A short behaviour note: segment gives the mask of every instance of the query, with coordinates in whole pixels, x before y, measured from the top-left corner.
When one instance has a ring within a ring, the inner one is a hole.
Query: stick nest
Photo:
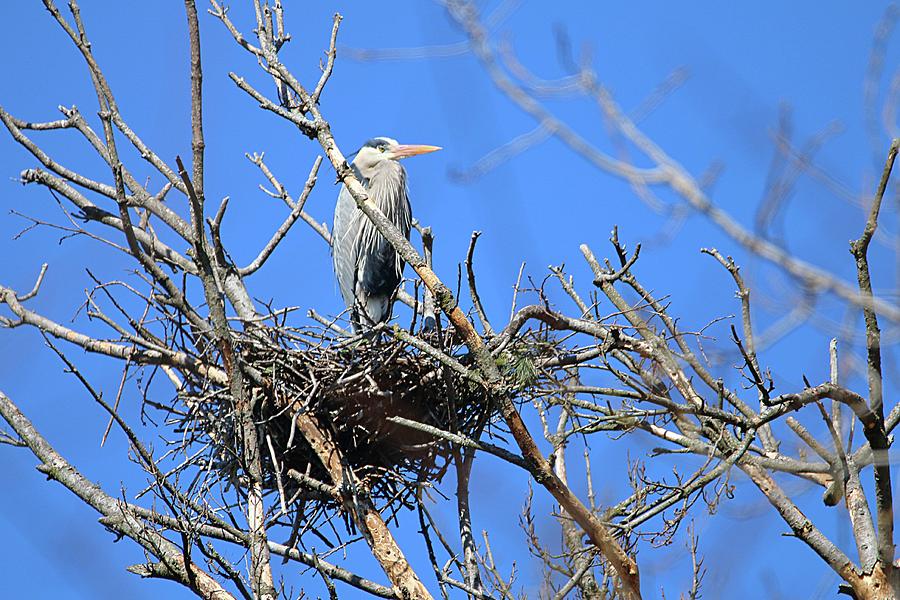
[[[271,490],[278,490],[286,503],[313,501],[335,506],[334,498],[309,485],[309,478],[331,485],[330,477],[296,425],[297,414],[309,413],[328,431],[343,455],[344,461],[369,488],[372,499],[383,506],[397,501],[411,505],[416,486],[421,483],[440,480],[451,459],[451,444],[444,438],[391,421],[396,416],[446,431],[478,439],[494,413],[483,388],[430,356],[401,341],[376,337],[351,341],[336,339],[318,330],[295,330],[269,328],[245,335],[239,342],[240,360],[263,381],[252,389],[264,468],[264,485]],[[206,391],[190,418],[195,428],[198,422],[210,439],[215,468],[223,477],[232,478],[241,471],[241,426],[236,420],[230,389]],[[429,334],[427,340],[449,354],[459,356],[460,350],[450,335]]]

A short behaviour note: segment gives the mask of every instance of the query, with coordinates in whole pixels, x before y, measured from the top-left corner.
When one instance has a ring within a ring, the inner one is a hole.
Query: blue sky
[[[482,297],[496,326],[505,319],[520,262],[534,278],[544,277],[547,265],[565,263],[585,285],[590,281],[577,246],[586,241],[601,255],[613,224],[628,243],[647,242],[637,272],[646,285],[670,297],[673,311],[694,328],[737,310],[725,273],[698,249],[713,245],[743,261],[752,283],[769,301],[757,316],[759,325],[771,324],[796,302],[777,272],[753,259],[700,217],[690,217],[672,243],[653,243],[666,220],[642,203],[623,182],[602,174],[555,140],[549,140],[471,182],[462,184],[448,175],[536,125],[497,91],[472,55],[410,61],[359,62],[340,58],[321,103],[345,154],[376,134],[406,142],[442,145],[444,151],[408,162],[414,215],[436,230],[436,270],[452,283],[473,229],[483,231],[476,259]],[[792,108],[795,137],[802,142],[836,120],[844,129],[818,154],[817,165],[855,192],[872,189],[888,140],[883,134],[873,142],[865,129],[863,86],[874,30],[887,5],[881,2],[617,3],[525,1],[494,33],[507,39],[523,64],[547,79],[564,75],[555,56],[554,26],[564,26],[575,47],[590,46],[595,68],[626,110],[635,108],[675,69],[688,68],[689,80],[640,124],[647,133],[697,177],[718,160],[725,167],[710,197],[749,228],[763,194],[781,105]],[[90,511],[34,470],[35,460],[24,451],[0,446],[0,476],[7,484],[0,499],[0,575],[12,596],[91,598],[185,596],[174,584],[141,581],[123,568],[143,558],[130,541],[114,544]],[[200,16],[203,46],[207,148],[207,199],[232,198],[222,235],[240,265],[251,260],[285,216],[285,207],[257,190],[262,178],[243,153],[265,151],[268,165],[296,195],[318,150],[289,125],[258,109],[226,76],[230,70],[265,85],[256,67],[211,15]],[[127,121],[165,159],[190,155],[189,98],[185,21],[181,2],[84,2],[80,3],[89,35]],[[59,209],[46,191],[17,184],[18,172],[37,163],[7,136],[0,136],[0,229],[0,283],[29,290],[42,262],[51,265],[35,309],[87,331],[98,330],[77,311],[89,282],[85,267],[105,279],[125,278],[129,263],[89,239],[67,239],[43,228],[12,240],[27,223],[9,211],[60,221]],[[786,527],[772,516],[758,493],[737,478],[737,495],[712,518],[697,517],[708,568],[706,598],[807,597],[832,597],[837,582],[802,543],[780,535]],[[33,330],[0,331],[0,388],[22,407],[52,444],[109,492],[139,489],[118,434],[99,447],[106,421]],[[77,105],[96,123],[96,102],[84,65],[67,38],[38,3],[10,2],[0,4],[0,18],[11,25],[0,41],[4,81],[0,103],[15,116],[36,121],[58,119],[57,105]],[[412,47],[459,42],[463,37],[436,2],[286,3],[291,41],[282,58],[304,82],[314,82],[335,9],[344,15],[339,44],[357,48]],[[802,177],[784,215],[791,251],[851,282],[854,274],[846,243],[862,229],[863,212],[810,177]],[[327,248],[311,229],[297,226],[249,285],[256,298],[330,313],[341,309]],[[515,516],[524,501],[524,479],[483,456],[475,470],[475,529],[491,528],[496,552],[504,557],[523,547]],[[805,326],[766,350],[763,357],[784,390],[826,378],[828,332]],[[678,550],[641,553],[647,598],[664,586],[668,598],[686,589],[688,564]],[[596,108],[587,100],[550,99],[546,105],[603,149],[611,149]],[[34,136],[67,165],[107,179],[109,175],[73,133]],[[614,500],[624,478],[624,446],[598,442],[594,448],[601,497]],[[841,525],[845,510],[821,510],[817,490],[788,488],[835,539],[853,545]],[[118,364],[74,351],[72,356],[108,396],[116,393]],[[337,190],[327,165],[306,207],[322,221],[330,221]],[[895,251],[887,245],[874,246],[877,290],[889,296],[896,287]],[[890,43],[879,100],[899,64],[900,44]],[[528,563],[518,564],[522,589],[533,593],[540,574]],[[249,3],[234,2],[232,19],[250,33]],[[123,398],[123,412],[136,418],[140,396],[132,384]],[[883,224],[888,233],[896,233],[897,211],[887,206]],[[841,318],[838,305],[825,303],[824,315]],[[647,441],[628,446],[634,455],[651,447]],[[363,557],[354,557],[366,572],[377,574]],[[547,498],[538,490],[537,505],[547,510]]]

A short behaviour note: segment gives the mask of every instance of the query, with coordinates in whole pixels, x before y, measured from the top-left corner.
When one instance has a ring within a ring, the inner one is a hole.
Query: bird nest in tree
[[[410,503],[417,484],[441,479],[450,460],[450,443],[443,437],[424,430],[430,427],[477,438],[494,415],[483,387],[404,342],[377,336],[354,340],[334,338],[319,330],[276,328],[257,329],[241,338],[237,346],[240,359],[256,381],[251,393],[264,468],[264,487],[280,492],[287,503],[317,501],[333,506],[336,500],[314,482],[333,484],[313,449],[297,427],[297,415],[310,414],[331,437],[341,453],[342,460],[367,487],[373,500],[380,504]],[[182,426],[207,439],[211,462],[220,477],[233,480],[234,474],[243,472],[241,430],[230,389],[223,388],[195,394],[196,401]],[[450,335],[431,334],[428,340],[452,356],[458,352]],[[398,417],[427,426],[417,429],[397,422]]]

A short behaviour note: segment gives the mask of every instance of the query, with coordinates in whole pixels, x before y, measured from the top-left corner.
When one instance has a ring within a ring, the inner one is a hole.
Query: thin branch
[[[185,9],[187,18],[190,47],[191,114],[192,134],[193,170],[192,182],[201,197],[204,195],[204,156],[205,142],[203,132],[202,105],[202,77],[201,50],[199,26],[196,6],[194,0],[185,0]]]
[[[863,309],[866,327],[867,373],[870,406],[877,416],[875,424],[864,425],[864,432],[871,445],[874,456],[875,489],[878,530],[878,550],[879,560],[885,568],[892,568],[895,554],[894,539],[894,521],[889,452],[889,443],[885,429],[883,398],[883,386],[881,356],[881,337],[875,308],[867,304]],[[900,139],[895,139],[891,144],[878,188],[872,203],[870,213],[860,238],[851,243],[851,250],[856,260],[859,289],[863,298],[874,299],[867,255],[869,244],[875,232],[882,201],[900,145]]]
[[[218,582],[192,562],[186,561],[183,552],[159,533],[143,524],[136,518],[127,504],[108,495],[96,484],[87,479],[61,456],[38,432],[27,418],[4,393],[0,391],[0,414],[43,464],[37,468],[51,479],[57,481],[102,515],[101,522],[106,526],[134,540],[163,565],[169,578],[174,580],[189,588],[202,598],[217,600],[234,598]]]
[[[48,264],[43,262],[39,274],[31,291],[23,295],[17,295],[17,301],[22,302],[32,299],[38,294],[45,275],[48,268]]]
[[[318,171],[323,159],[320,155],[315,160],[302,192],[291,212],[256,258],[245,267],[238,269],[238,273],[243,277],[252,274],[260,268],[284,238],[289,230],[301,215],[306,201],[316,183]]]
[[[466,256],[465,262],[470,295],[483,329],[485,336],[492,337],[495,335],[494,331],[486,315],[480,298],[477,291],[476,280],[474,270],[474,252],[476,243],[482,232],[475,230],[472,234]]]
[[[310,100],[314,103],[318,103],[325,86],[332,73],[336,56],[336,40],[340,24],[343,17],[339,13],[335,13],[333,21],[333,25],[329,45],[329,49],[327,52],[327,59],[321,76],[314,90],[310,96]]]

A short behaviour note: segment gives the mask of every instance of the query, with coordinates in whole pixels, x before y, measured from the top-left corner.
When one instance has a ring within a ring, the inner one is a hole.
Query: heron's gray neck
[[[394,215],[401,204],[405,204],[406,194],[406,176],[405,169],[396,161],[388,159],[371,170],[366,185],[371,197],[382,211],[390,218]]]

